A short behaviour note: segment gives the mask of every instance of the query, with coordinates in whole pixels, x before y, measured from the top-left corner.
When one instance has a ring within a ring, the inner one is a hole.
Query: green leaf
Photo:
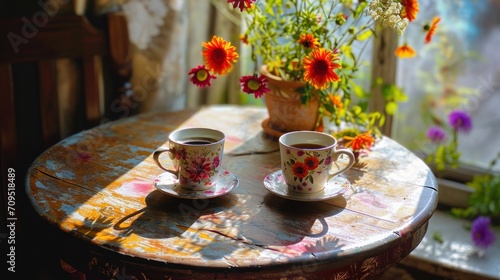
[[[378,76],[374,84],[374,87],[378,87],[383,85],[383,78],[379,77]]]
[[[433,234],[433,239],[439,243],[441,244],[444,243],[444,239],[441,233],[437,231],[436,230]]]
[[[301,99],[302,104],[305,104],[309,101],[310,97],[308,94],[303,94],[300,99]]]
[[[351,45],[342,45],[340,48],[340,50],[344,56],[349,57],[353,59],[354,59],[354,56],[352,52],[352,48]]]
[[[385,122],[386,118],[385,115],[382,114],[379,120],[379,126],[383,126]]]
[[[357,35],[356,39],[359,41],[363,41],[369,39],[373,34],[372,30],[369,29],[365,31],[358,35]]]
[[[385,84],[387,85],[383,85],[382,88],[381,92],[384,99],[384,100],[388,101],[389,100],[393,100],[394,97],[395,85],[391,84]]]
[[[397,110],[398,106],[396,102],[387,102],[385,107],[385,111],[390,115],[394,115]]]
[[[404,93],[404,91],[397,87],[395,87],[394,92],[394,101],[397,102],[406,102],[408,100],[408,96]]]
[[[355,115],[358,115],[362,113],[362,111],[361,107],[357,106],[353,106],[352,111]]]
[[[275,16],[273,8],[275,7],[269,3],[264,9],[264,13],[270,14],[269,15],[270,17],[274,17]]]
[[[360,101],[357,105],[361,108],[362,111],[367,111],[369,104],[368,100],[364,101]]]
[[[408,96],[404,93],[405,92],[396,86],[397,85],[391,84],[386,84],[382,86],[382,95],[384,99],[384,100],[389,101],[401,102],[405,102],[408,100]]]
[[[357,97],[361,98],[365,97],[365,93],[363,87],[357,84],[353,83],[351,83],[352,90]]]
[[[296,88],[296,92],[301,93],[302,94],[306,92],[306,87],[304,86],[305,87],[300,87]]]
[[[368,4],[367,1],[361,1],[353,12],[353,17],[356,18],[360,16],[363,12],[365,8]]]

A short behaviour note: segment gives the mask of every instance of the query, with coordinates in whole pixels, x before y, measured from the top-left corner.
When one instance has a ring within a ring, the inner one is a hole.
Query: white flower
[[[393,0],[372,0],[368,7],[368,12],[372,18],[376,21],[381,23],[384,27],[390,27],[396,30],[400,36],[403,34],[409,22],[407,18],[402,18],[401,13],[404,8],[400,3]]]

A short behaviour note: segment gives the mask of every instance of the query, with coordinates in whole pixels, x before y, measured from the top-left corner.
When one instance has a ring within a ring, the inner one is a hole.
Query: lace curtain
[[[223,15],[213,6],[211,1],[189,0],[96,0],[95,5],[95,12],[99,14],[114,10],[121,10],[127,15],[130,37],[134,48],[132,86],[134,93],[133,100],[137,103],[139,112],[174,110],[196,107],[203,104],[230,103],[238,103],[238,67],[229,75],[217,78],[217,82],[207,89],[200,89],[190,83],[188,73],[190,69],[203,63],[201,55],[201,43],[211,39],[212,33],[225,38],[238,38],[238,26],[227,17]],[[232,43],[238,45],[237,41]]]

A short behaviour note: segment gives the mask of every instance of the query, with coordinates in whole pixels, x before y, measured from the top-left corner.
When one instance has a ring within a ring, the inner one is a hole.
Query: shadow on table
[[[239,228],[241,234],[249,243],[261,246],[289,246],[302,242],[306,237],[322,239],[329,232],[329,226],[325,219],[328,217],[336,215],[343,211],[342,203],[345,207],[345,200],[341,197],[336,199],[338,204],[334,205],[326,203],[310,202],[305,202],[289,200],[270,194],[264,196],[262,205],[254,211],[254,214],[242,223]]]
[[[210,234],[212,239],[209,243],[202,240],[196,241],[201,248],[197,253],[208,259],[218,259],[226,255],[230,255],[231,251],[241,249],[241,243],[250,248],[270,248],[274,250],[290,251],[296,249],[290,249],[307,238],[312,238],[299,247],[303,250],[294,254],[308,254],[342,246],[336,239],[328,235],[329,227],[326,218],[342,212],[346,203],[345,199],[341,196],[331,200],[327,203],[317,203],[294,201],[281,198],[271,194],[265,195],[261,204],[256,209],[254,203],[245,203],[245,199],[237,194],[230,193],[222,197],[202,200],[191,200],[169,197],[159,191],[153,191],[146,198],[147,207],[124,217],[113,225],[114,229],[125,235],[134,234],[150,239],[185,238],[184,234],[194,234],[199,235],[203,233]],[[118,244],[120,240],[111,240],[109,245]],[[234,242],[226,242],[231,238]],[[232,228],[231,233],[226,230]]]
[[[279,146],[278,139],[268,135],[262,131],[256,135],[252,138],[246,141],[239,146],[230,151],[224,155],[231,156],[239,156],[257,154],[265,154],[279,151]]]
[[[129,234],[133,233],[151,239],[161,239],[181,236],[185,231],[189,229],[203,216],[213,215],[226,209],[233,207],[237,200],[234,194],[226,194],[223,200],[221,197],[209,199],[197,199],[193,200],[170,197],[158,190],[154,190],[146,198],[146,207],[124,217],[113,225],[113,229],[124,232],[122,234]]]

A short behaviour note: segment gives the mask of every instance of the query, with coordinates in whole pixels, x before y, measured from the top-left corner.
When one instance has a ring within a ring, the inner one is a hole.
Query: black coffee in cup
[[[190,145],[205,145],[209,144],[214,143],[217,141],[211,138],[201,137],[194,137],[192,138],[185,139],[181,141],[178,141],[183,144]]]
[[[324,145],[312,143],[297,143],[299,144],[295,144],[289,145],[295,148],[302,149],[321,149],[327,147]]]

